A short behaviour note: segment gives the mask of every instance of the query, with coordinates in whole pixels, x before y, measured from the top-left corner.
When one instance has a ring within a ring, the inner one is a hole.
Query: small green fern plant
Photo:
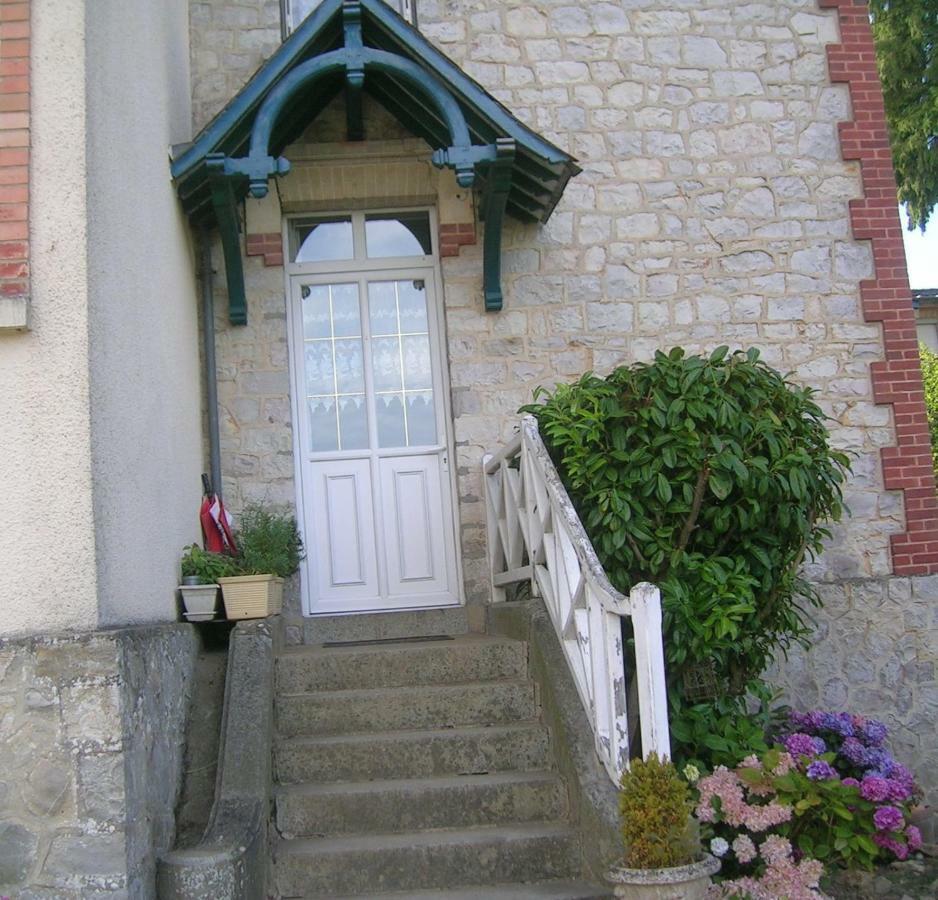
[[[699,835],[692,815],[693,807],[689,787],[668,759],[662,760],[650,753],[646,760],[632,759],[629,771],[623,774],[619,798],[626,867],[636,869],[666,868],[690,864],[700,856]]]

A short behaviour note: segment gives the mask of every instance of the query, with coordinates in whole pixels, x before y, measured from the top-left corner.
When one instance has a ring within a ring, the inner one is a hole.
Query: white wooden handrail
[[[542,596],[556,630],[582,702],[593,729],[597,753],[613,781],[618,784],[630,758],[626,675],[621,619],[632,618],[635,647],[635,678],[643,753],[670,757],[660,595],[656,585],[637,583],[626,596],[611,585],[541,439],[534,416],[524,416],[519,434],[500,453],[485,456],[483,465],[493,602],[503,602],[507,584],[530,580],[533,594]]]

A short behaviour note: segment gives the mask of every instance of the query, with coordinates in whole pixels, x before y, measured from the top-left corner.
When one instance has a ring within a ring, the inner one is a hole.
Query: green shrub
[[[285,579],[296,571],[304,555],[302,540],[298,532],[296,521],[292,515],[277,512],[259,505],[248,505],[241,514],[240,528],[236,535],[240,575],[271,574]]]
[[[693,805],[688,784],[680,777],[671,762],[650,754],[646,760],[634,759],[622,779],[619,799],[626,867],[639,869],[662,868],[685,865],[695,861],[700,855],[698,832],[692,817]]]
[[[202,584],[212,584],[217,582],[219,578],[234,575],[240,574],[238,560],[230,556],[204,550],[196,543],[184,548],[184,553],[181,560],[181,573],[183,577],[197,576]]]
[[[925,394],[926,410],[931,436],[933,466],[938,480],[938,354],[933,352],[924,344],[920,344],[920,354]]]
[[[825,416],[807,388],[795,386],[759,359],[758,350],[730,352],[721,346],[708,357],[686,356],[681,348],[656,355],[653,363],[619,368],[604,379],[592,374],[543,394],[547,402],[523,408],[537,417],[541,432],[612,583],[622,591],[644,579],[660,585],[663,595],[665,644],[672,718],[680,721],[683,709],[700,698],[685,698],[682,684],[703,666],[712,671],[716,695],[739,696],[755,683],[772,656],[807,635],[807,606],[819,603],[816,593],[798,575],[803,559],[820,551],[829,532],[824,523],[842,517],[842,486],[849,459],[829,447]],[[675,745],[675,759],[685,758],[679,739]]]

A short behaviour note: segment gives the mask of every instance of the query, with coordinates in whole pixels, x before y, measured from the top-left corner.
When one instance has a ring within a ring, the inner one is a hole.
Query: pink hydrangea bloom
[[[779,777],[786,775],[795,767],[795,762],[792,756],[787,752],[781,752],[778,765],[772,770],[772,774]]]
[[[770,835],[761,845],[760,852],[767,865],[763,874],[758,878],[746,877],[721,883],[716,891],[711,891],[711,897],[731,897],[746,896],[756,900],[777,900],[782,897],[788,900],[811,900],[823,897],[818,888],[819,880],[823,872],[823,866],[819,861],[808,858],[796,863],[793,858],[792,846],[788,840],[778,835]]]
[[[733,851],[738,861],[742,864],[747,864],[757,857],[757,850],[755,845],[751,838],[747,835],[740,835],[735,838],[732,844]]]
[[[721,820],[735,828],[743,826],[753,832],[760,832],[791,819],[791,808],[774,802],[764,805],[750,805],[746,802],[743,786],[737,774],[720,765],[711,775],[701,779],[698,786],[700,797],[696,813],[698,819],[703,822],[712,822],[716,820],[711,800],[715,797],[720,798]]]
[[[906,829],[905,833],[909,850],[914,852],[920,850],[922,846],[922,836],[918,827],[910,824]]]

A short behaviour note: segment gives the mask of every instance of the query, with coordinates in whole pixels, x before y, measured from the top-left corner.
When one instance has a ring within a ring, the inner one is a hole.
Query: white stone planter
[[[704,900],[711,882],[711,878],[720,868],[720,860],[706,853],[700,861],[684,866],[656,869],[635,869],[616,867],[610,870],[606,877],[608,882],[614,885],[614,897],[629,900]]]
[[[228,619],[260,618],[280,613],[282,607],[283,579],[272,575],[252,575],[220,578],[218,582],[221,586],[226,613]]]
[[[218,589],[218,584],[207,584],[188,585],[184,584],[179,587],[182,596],[187,618],[191,621],[214,618],[216,609]]]

